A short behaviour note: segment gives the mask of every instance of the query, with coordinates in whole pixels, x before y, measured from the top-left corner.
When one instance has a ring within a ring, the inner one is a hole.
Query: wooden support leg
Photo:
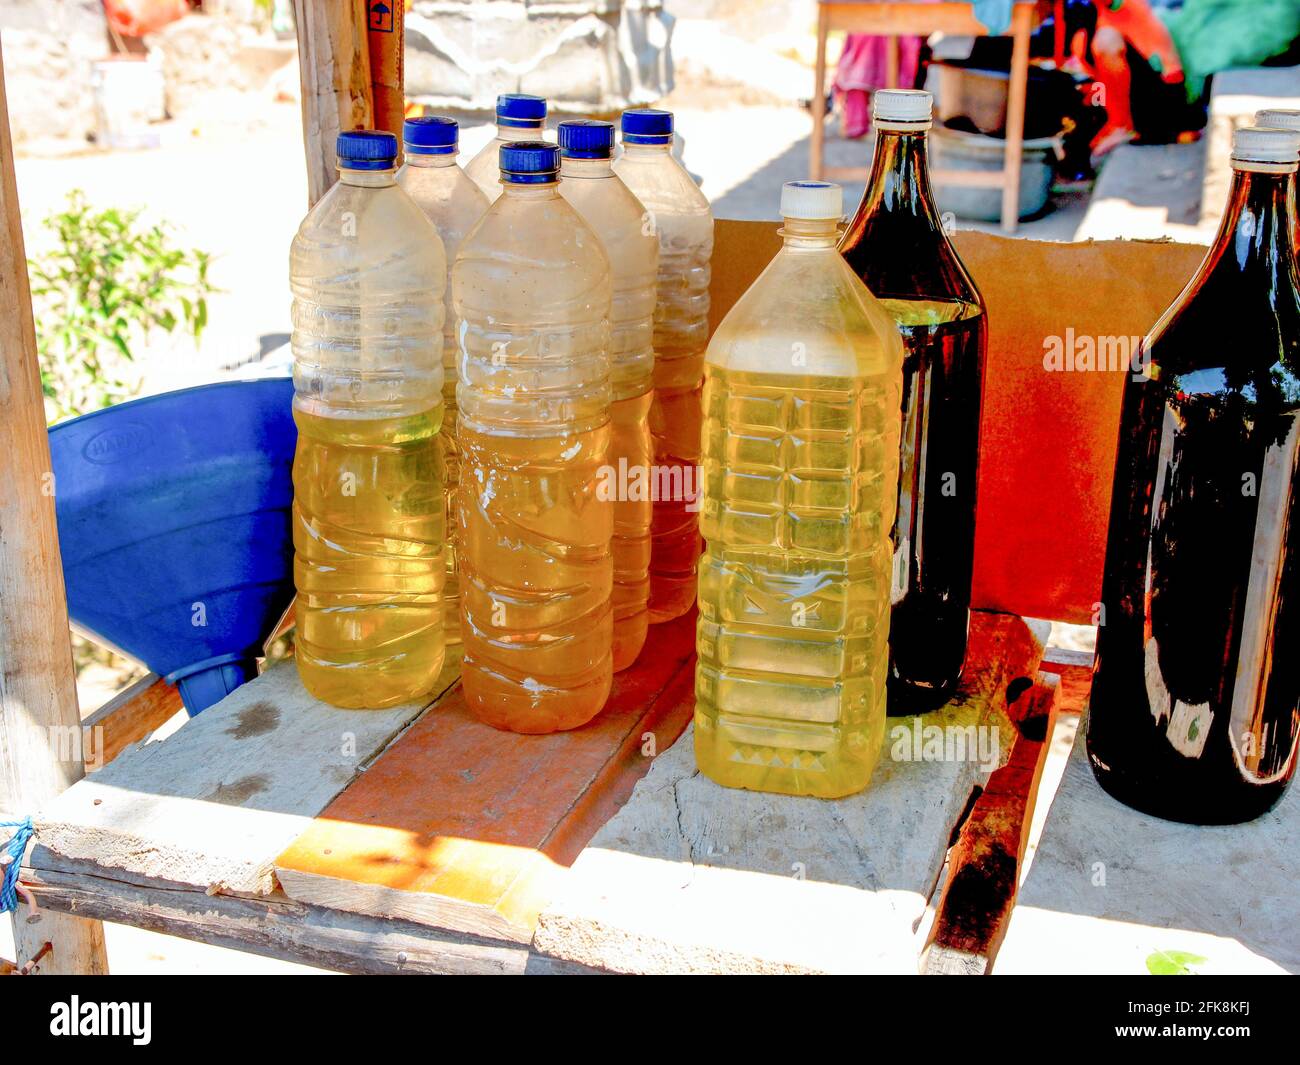
[[[887,65],[886,88],[895,89],[900,87],[901,72],[901,38],[896,35],[889,35],[887,39]]]
[[[304,134],[310,205],[314,205],[336,180],[335,142],[339,131],[373,127],[374,119],[367,26],[367,6],[363,0],[295,0]]]
[[[79,743],[67,741],[81,734],[54,506],[52,474],[17,193],[7,106],[0,60],[0,287],[0,451],[5,463],[4,490],[0,492],[0,810],[19,817],[28,814],[78,780],[84,772]],[[26,962],[48,941],[53,948],[39,966],[45,973],[101,973],[107,970],[101,923],[43,912],[33,923],[22,905],[12,916],[19,966]]]
[[[1002,230],[1008,234],[1015,233],[1018,223],[1023,140],[1029,65],[1029,54],[1033,9],[1027,6],[1015,8],[1013,28],[1013,51],[1009,87],[1006,139],[1003,177]]]
[[[812,127],[810,142],[810,176],[812,180],[821,180],[824,168],[823,157],[824,147],[826,52],[829,30],[829,15],[824,6],[819,6],[814,85],[811,103]]]

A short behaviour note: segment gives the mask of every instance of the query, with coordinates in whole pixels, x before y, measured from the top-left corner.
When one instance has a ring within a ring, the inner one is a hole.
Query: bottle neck
[[[905,131],[878,129],[871,176],[863,197],[863,207],[874,211],[913,216],[939,225],[929,174],[927,129]]]
[[[370,188],[380,188],[395,185],[395,169],[375,170],[356,170],[339,167],[339,179],[342,184]]]
[[[1296,252],[1294,241],[1296,202],[1296,168],[1267,164],[1239,164],[1234,162],[1228,202],[1211,254],[1217,265],[1225,263],[1238,272],[1264,270],[1270,273],[1281,273],[1295,270]]]
[[[837,219],[827,219],[811,220],[786,217],[780,232],[786,248],[799,249],[835,249],[840,235]]]
[[[513,142],[541,139],[544,129],[544,122],[538,122],[521,125],[507,125],[498,123],[496,127],[498,140]]]
[[[415,153],[408,150],[405,155],[405,161],[407,165],[414,168],[429,169],[442,169],[455,167],[458,155],[455,151],[446,153],[434,154]]]
[[[670,155],[672,147],[672,142],[652,144],[636,143],[630,143],[625,140],[623,144],[623,151],[625,156],[631,159],[651,160]]]
[[[545,183],[535,184],[520,184],[509,182],[502,183],[502,195],[515,200],[540,200],[558,197],[558,181],[550,181]]]
[[[581,158],[563,157],[561,161],[561,177],[565,179],[594,179],[613,177],[612,162],[611,158]]]

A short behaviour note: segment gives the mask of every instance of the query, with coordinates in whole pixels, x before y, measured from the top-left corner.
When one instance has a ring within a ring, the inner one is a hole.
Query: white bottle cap
[[[1254,127],[1243,127],[1234,132],[1232,157],[1233,161],[1288,165],[1300,162],[1300,133],[1289,130]]]
[[[922,90],[880,89],[874,93],[872,99],[874,120],[878,123],[895,124],[929,124],[932,120],[932,97],[929,92]]]
[[[786,182],[782,187],[780,210],[783,217],[804,220],[839,220],[843,213],[843,196],[841,186],[834,183],[815,181]]]
[[[1282,129],[1296,131],[1300,131],[1300,110],[1276,109],[1265,109],[1257,112],[1254,119],[1254,126],[1272,129]]]

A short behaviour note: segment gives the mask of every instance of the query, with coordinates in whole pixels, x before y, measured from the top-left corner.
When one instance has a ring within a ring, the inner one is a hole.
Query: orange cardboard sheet
[[[984,395],[973,603],[977,608],[1089,624],[1100,589],[1124,371],[1048,370],[1044,360],[1050,346],[1087,345],[1111,338],[1141,338],[1182,289],[1203,257],[1205,248],[1164,242],[1047,243],[959,231],[954,242],[985,298],[990,323]],[[774,222],[718,221],[715,240],[711,318],[714,327],[772,257],[780,243]]]
[[[405,106],[404,91],[404,0],[367,0],[367,38],[371,76],[371,91],[373,104],[374,128],[391,132],[401,140]]]

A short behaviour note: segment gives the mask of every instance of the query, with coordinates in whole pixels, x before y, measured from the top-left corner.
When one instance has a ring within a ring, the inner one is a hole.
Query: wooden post
[[[819,181],[823,175],[824,129],[826,108],[825,103],[826,52],[830,25],[830,15],[825,5],[819,2],[817,40],[813,94],[811,102],[812,126],[810,142],[810,178]]]
[[[4,456],[4,487],[0,494],[0,810],[11,816],[28,815],[82,777],[84,770],[79,742],[81,731],[54,508],[54,490],[15,177],[3,68],[0,60],[0,256],[0,455]],[[25,905],[13,913],[14,936],[20,967],[50,942],[53,950],[41,961],[39,972],[60,974],[108,972],[101,922],[46,912],[31,924]]]
[[[1004,166],[1001,229],[1008,234],[1014,233],[1018,226],[1023,137],[1026,111],[1026,98],[1029,73],[1030,39],[1034,21],[1034,7],[1028,4],[1015,6],[1012,23],[1013,49],[1009,81]]]
[[[373,127],[374,120],[368,40],[366,0],[294,0],[298,40],[305,152],[308,173],[309,205],[314,205],[336,180],[335,139],[341,130]]]

